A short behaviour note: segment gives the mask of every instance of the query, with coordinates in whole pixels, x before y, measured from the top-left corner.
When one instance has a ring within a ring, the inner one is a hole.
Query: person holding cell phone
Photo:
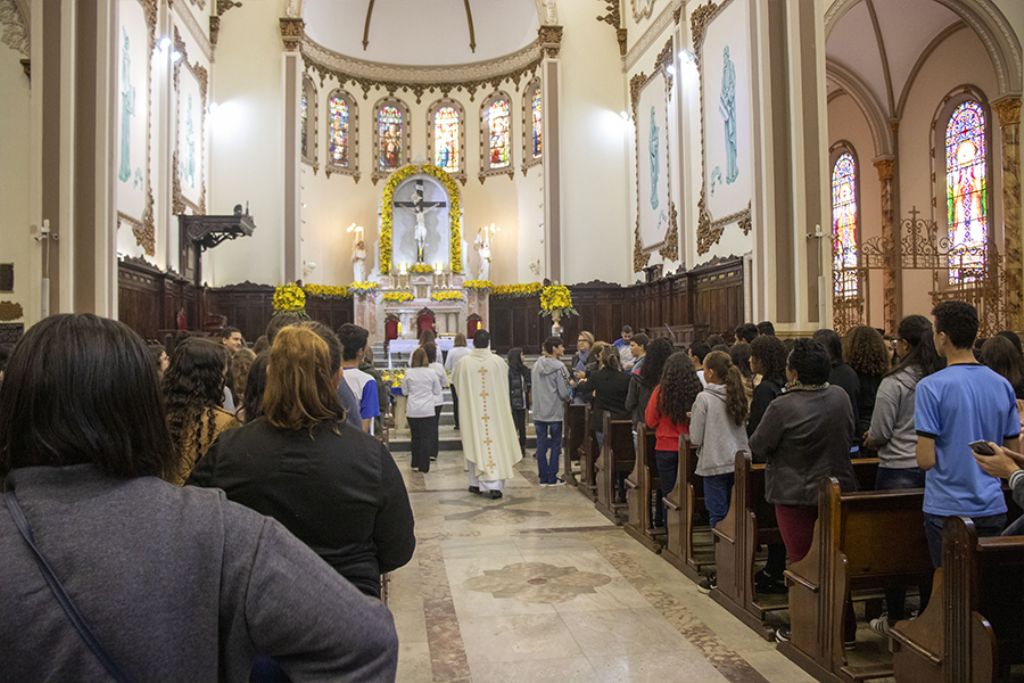
[[[976,442],[971,444],[978,465],[988,474],[994,477],[1007,479],[1015,502],[1020,507],[1024,508],[1024,455],[999,446],[994,443]],[[1024,517],[1020,517],[1004,531],[1002,535],[1024,535]]]
[[[1014,390],[1008,381],[987,367],[977,362],[972,351],[979,325],[976,309],[968,303],[947,300],[933,308],[935,349],[947,361],[947,367],[920,380],[916,388],[914,425],[918,437],[915,456],[918,466],[926,472],[924,504],[925,530],[932,562],[935,567],[941,566],[942,530],[947,516],[964,516],[972,519],[979,536],[998,536],[1005,526],[1007,509],[999,481],[986,473],[972,454],[971,444],[980,441],[998,443],[1015,452],[1019,448],[1020,426]]]

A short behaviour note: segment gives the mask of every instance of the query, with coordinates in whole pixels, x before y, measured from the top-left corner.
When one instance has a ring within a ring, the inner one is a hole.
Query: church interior
[[[1024,90],[1024,0],[0,0],[0,331],[5,355],[51,315],[86,313],[119,321],[173,358],[183,337],[241,334],[243,346],[272,347],[274,321],[288,315],[366,331],[358,358],[374,370],[382,408],[368,419],[401,473],[415,520],[416,553],[383,579],[382,596],[395,623],[398,681],[1024,681],[1024,536],[997,552],[972,535],[947,554],[933,582],[922,525],[921,499],[872,497],[878,460],[865,438],[852,470],[867,490],[854,495],[823,485],[809,556],[788,566],[781,594],[759,594],[757,572],[783,537],[765,497],[765,465],[738,458],[727,516],[711,523],[696,447],[680,440],[677,483],[660,491],[653,426],[572,399],[557,413],[557,435],[537,419],[537,362],[550,356],[565,362],[575,392],[575,361],[599,340],[629,350],[627,329],[652,349],[656,339],[700,359],[737,339],[745,323],[766,321],[787,352],[821,330],[833,330],[847,355],[858,330],[870,329],[900,354],[905,319],[960,301],[976,312],[978,346],[1004,332],[1024,334],[1021,101]],[[467,418],[460,429],[456,374],[444,361],[483,329],[496,355],[534,367],[533,420],[526,404],[514,471],[494,497],[466,492]],[[434,342],[443,385],[435,419],[417,416],[405,393],[426,333]],[[907,618],[880,632],[873,626],[897,582],[909,585]],[[559,441],[562,459],[555,489],[533,459],[550,438]],[[433,419],[434,462],[415,466],[422,419]],[[544,346],[553,335],[565,343],[559,355]]]

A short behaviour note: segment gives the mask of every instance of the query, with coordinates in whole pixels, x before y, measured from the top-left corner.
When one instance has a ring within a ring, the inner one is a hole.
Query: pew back
[[[632,422],[628,420],[614,420],[606,412],[603,417],[603,442],[597,463],[595,477],[597,495],[595,501],[595,508],[616,524],[622,524],[627,516],[627,505],[625,500],[624,479],[633,469],[635,462],[635,453],[632,434]]]
[[[706,519],[702,478],[696,475],[697,457],[696,450],[686,437],[681,436],[679,446],[678,470],[676,486],[664,496],[667,536],[663,556],[674,566],[695,582],[701,579],[702,570],[714,562],[712,547],[707,542],[701,543],[694,536],[699,535],[704,536],[707,527],[706,522],[698,523],[697,518]]]
[[[565,481],[576,486],[578,482],[571,463],[580,459],[579,450],[583,444],[585,438],[586,418],[586,406],[567,402],[565,406],[563,434],[564,471]]]
[[[628,518],[624,526],[626,532],[651,550],[659,553],[663,545],[664,532],[654,529],[654,518],[652,508],[652,498],[660,487],[660,479],[655,460],[656,434],[652,431],[648,431],[644,424],[639,424],[636,438],[637,442],[634,468],[627,477],[625,482],[628,507]]]

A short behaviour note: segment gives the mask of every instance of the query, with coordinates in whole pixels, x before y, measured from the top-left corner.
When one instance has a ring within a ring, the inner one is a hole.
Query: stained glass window
[[[307,94],[304,88],[300,98],[300,148],[302,156],[307,158],[310,156],[309,151],[308,125],[309,111],[309,102]]]
[[[491,102],[487,107],[488,155],[488,166],[492,169],[506,168],[511,164],[510,101],[506,98],[502,97]]]
[[[945,137],[946,163],[946,192],[950,246],[949,281],[951,285],[972,282],[980,278],[985,265],[987,237],[987,176],[986,159],[985,114],[980,102],[969,100],[956,107],[947,123]]]
[[[331,97],[328,103],[328,150],[330,163],[336,166],[348,168],[350,164],[350,105],[346,97],[336,92]]]
[[[434,164],[450,173],[458,173],[461,169],[461,160],[462,152],[460,145],[461,112],[453,106],[445,105],[437,109],[434,114],[433,124],[434,128]]]
[[[543,112],[540,88],[538,86],[533,91],[530,104],[532,141],[531,144],[531,151],[533,158],[540,158],[542,153],[543,140],[542,127],[542,116]]]
[[[859,285],[857,276],[858,256],[857,236],[858,220],[857,165],[854,156],[849,152],[842,152],[835,161],[832,172],[832,240],[833,244],[834,296],[842,298],[851,298],[859,295]]]
[[[404,119],[402,110],[394,104],[385,104],[379,107],[377,115],[378,143],[377,155],[378,159],[377,165],[380,170],[395,170],[401,165],[404,153],[403,146],[403,135]]]

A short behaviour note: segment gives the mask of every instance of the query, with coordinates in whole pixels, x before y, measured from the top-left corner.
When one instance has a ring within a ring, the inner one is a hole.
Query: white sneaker
[[[542,482],[538,484],[541,487],[548,487],[552,485],[550,484]]]
[[[889,624],[887,616],[884,613],[881,617],[870,620],[869,626],[872,631],[882,636],[887,638],[891,637],[891,628]]]
[[[553,487],[564,486],[567,484],[564,480],[560,479],[556,479],[555,483],[550,483],[546,485]]]

